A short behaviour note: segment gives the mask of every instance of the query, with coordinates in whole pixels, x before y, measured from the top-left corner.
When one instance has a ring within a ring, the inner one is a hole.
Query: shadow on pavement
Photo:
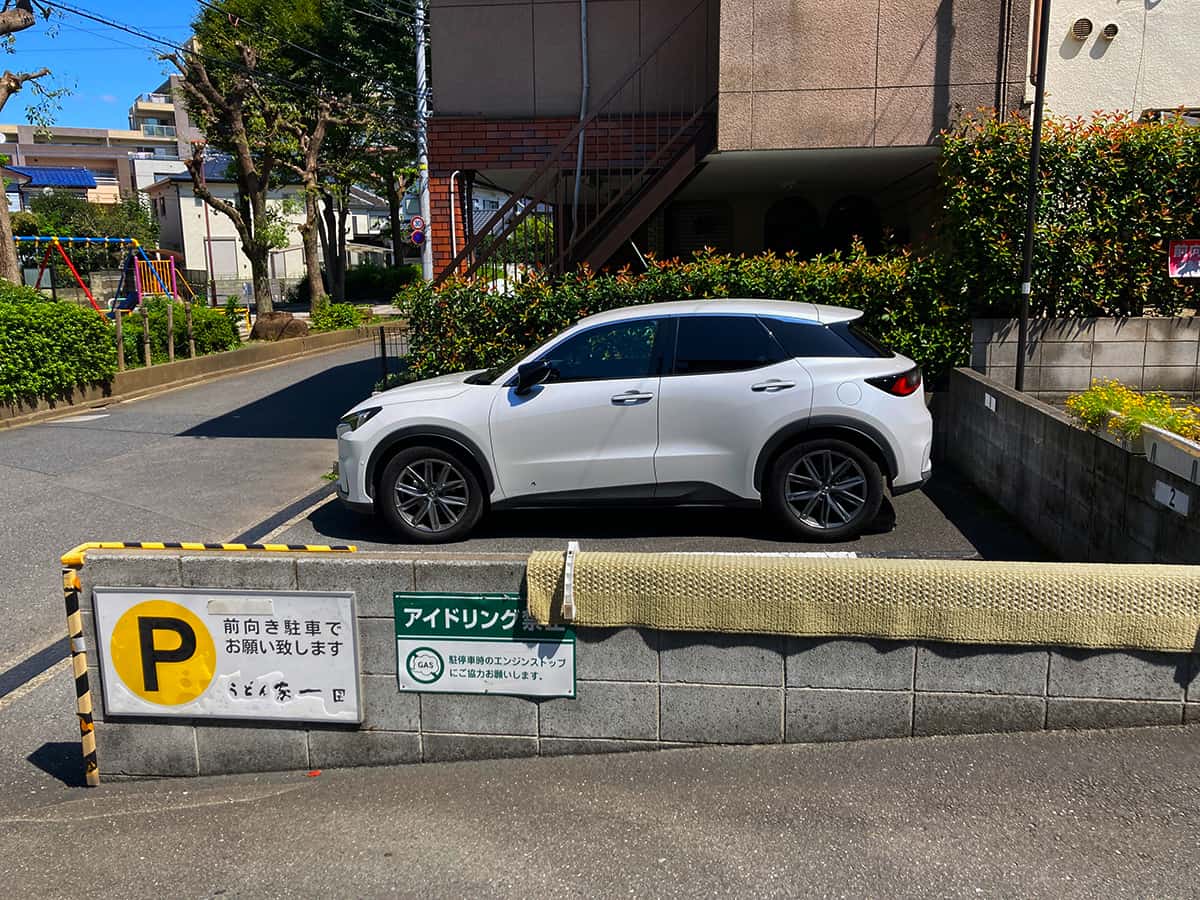
[[[379,362],[373,359],[365,359],[326,370],[294,383],[285,388],[182,432],[183,437],[239,438],[334,439],[338,419],[351,407],[369,395],[379,376]]]
[[[952,525],[972,544],[985,560],[1051,561],[1057,558],[1025,532],[1017,522],[996,504],[980,493],[956,471],[944,465],[938,468],[937,475],[924,486],[923,492]]]
[[[838,544],[799,542],[785,533],[766,513],[756,509],[730,509],[713,507],[657,508],[622,508],[506,510],[488,514],[471,536],[471,541],[504,538],[545,538],[565,541],[569,539],[630,539],[679,536],[698,537],[726,537],[778,544],[780,551],[834,547],[854,550],[854,540]],[[397,544],[397,537],[378,519],[346,510],[340,503],[330,502],[314,511],[309,520],[318,534],[343,542]],[[896,512],[886,497],[878,516],[866,535],[889,533],[896,526]]]
[[[83,787],[86,783],[80,745],[78,741],[72,742],[50,742],[44,744],[28,756],[27,760],[35,766],[58,780],[68,787]]]

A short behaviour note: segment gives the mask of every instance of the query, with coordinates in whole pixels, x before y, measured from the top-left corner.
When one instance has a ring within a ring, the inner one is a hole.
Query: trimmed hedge
[[[9,404],[24,401],[67,398],[76,387],[109,381],[116,372],[116,350],[109,324],[93,310],[72,303],[50,300],[31,288],[0,282],[0,402]]]
[[[192,306],[193,330],[197,356],[233,349],[241,344],[238,331],[222,309],[196,304]],[[152,364],[168,362],[166,297],[154,297],[145,301],[149,316]],[[133,312],[123,319],[123,336],[126,364],[130,366],[145,365],[141,313]],[[188,359],[188,346],[186,312],[183,304],[175,302],[173,315],[175,359]]]
[[[346,270],[345,301],[383,301],[387,298],[394,297],[398,291],[421,277],[420,266],[409,264],[392,267],[364,263]],[[305,278],[289,289],[287,301],[312,306],[308,282]]]
[[[644,274],[575,272],[555,279],[533,273],[503,294],[490,292],[484,280],[450,280],[437,290],[420,281],[399,294],[396,304],[410,325],[410,369],[417,378],[495,365],[539,344],[584,316],[612,308],[663,301],[702,298],[766,298],[860,308],[865,312],[864,324],[889,346],[919,362],[933,379],[969,359],[970,325],[963,307],[943,301],[942,278],[937,259],[900,255],[869,258],[859,246],[847,256],[836,254],[805,260],[768,254],[751,257],[722,256],[703,250],[687,262],[650,260],[650,268]]]
[[[329,303],[311,315],[310,321],[310,330],[318,332],[322,332],[359,327],[363,322],[363,310],[349,303]]]

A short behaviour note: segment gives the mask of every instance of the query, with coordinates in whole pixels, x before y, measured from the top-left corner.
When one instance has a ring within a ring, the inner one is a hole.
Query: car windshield
[[[497,379],[519,362],[540,352],[561,335],[557,335],[544,342],[533,351],[523,351],[500,364],[476,373],[466,378],[465,383],[476,385],[493,385]]]

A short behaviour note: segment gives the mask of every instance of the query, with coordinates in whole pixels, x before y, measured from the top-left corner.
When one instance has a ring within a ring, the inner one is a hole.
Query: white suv
[[[885,350],[853,324],[862,313],[850,309],[768,300],[700,300],[636,306],[590,316],[510,364],[413,383],[372,396],[352,409],[338,424],[338,496],[352,508],[381,515],[405,541],[425,544],[466,538],[488,509],[593,504],[764,505],[794,534],[809,540],[839,540],[857,535],[876,518],[886,481],[894,494],[918,487],[929,477],[932,425],[925,403],[920,371],[912,361]]]

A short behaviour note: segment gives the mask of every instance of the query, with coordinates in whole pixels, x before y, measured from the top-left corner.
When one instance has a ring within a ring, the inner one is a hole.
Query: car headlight
[[[355,430],[365,423],[381,411],[383,407],[372,407],[349,413],[341,418],[337,427],[337,433],[339,437],[344,434]]]

